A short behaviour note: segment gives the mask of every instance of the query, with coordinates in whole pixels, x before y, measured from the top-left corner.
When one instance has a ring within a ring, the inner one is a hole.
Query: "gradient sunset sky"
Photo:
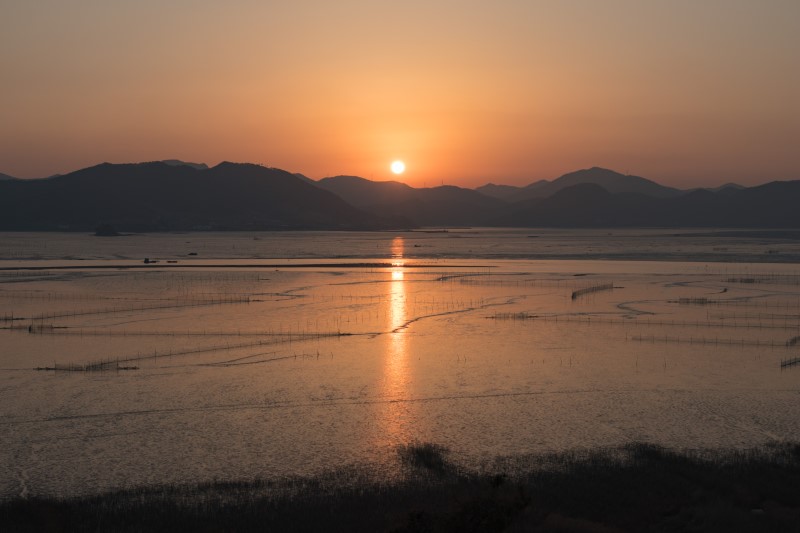
[[[176,158],[213,164],[224,160],[261,163],[318,178],[348,173],[378,180],[395,179],[388,167],[395,158],[405,161],[408,170],[400,179],[414,186],[448,184],[475,186],[490,182],[522,185],[584,167],[602,166],[679,187],[708,186],[734,181],[749,185],[776,179],[800,179],[800,0],[543,1],[247,1],[4,0],[0,8],[0,172],[20,177],[42,177],[104,162],[133,162]]]

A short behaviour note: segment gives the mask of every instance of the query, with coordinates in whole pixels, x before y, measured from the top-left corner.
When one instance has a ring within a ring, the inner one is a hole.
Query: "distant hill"
[[[531,183],[524,187],[526,189],[530,191],[536,190],[540,188],[544,187],[551,183],[549,180],[543,179],[535,182]]]
[[[613,194],[622,193],[636,193],[659,198],[666,198],[680,195],[682,191],[670,187],[666,187],[647,179],[638,176],[626,175],[607,169],[596,167],[580,170],[566,174],[552,181],[539,181],[526,187],[522,198],[543,198],[551,196],[561,190],[575,185],[588,183],[598,185]]]
[[[715,193],[722,192],[729,192],[746,188],[744,186],[734,183],[726,183],[714,188],[709,188],[710,191]]]
[[[513,204],[507,212],[492,221],[492,225],[528,227],[600,227],[626,225],[624,221],[633,216],[632,209],[641,202],[648,203],[653,198],[636,195],[613,195],[602,187],[593,183],[582,183],[559,190],[549,198],[533,198]]]
[[[488,225],[503,226],[536,227],[728,227],[765,228],[800,228],[800,181],[769,183],[758,187],[737,189],[725,188],[716,193],[709,190],[700,189],[677,196],[660,198],[639,193],[623,193],[613,194],[602,187],[592,183],[582,183],[568,187],[547,198],[535,198],[518,202],[490,221]]]
[[[476,188],[475,190],[483,195],[488,196],[506,201],[512,201],[515,197],[519,195],[523,188],[521,187],[499,184],[490,183]]]
[[[11,176],[6,174],[0,173],[0,181],[11,180],[15,180],[18,179]]]
[[[285,171],[248,164],[223,163],[208,170],[192,165],[173,165],[162,162],[135,164],[103,164],[50,179],[0,181],[0,230],[68,230],[93,231],[102,224],[109,224],[122,231],[143,231],[213,229],[377,229],[409,225],[407,221],[394,221],[358,210],[334,195],[302,180]]]
[[[397,181],[373,181],[360,177],[343,175],[320,179],[316,184],[321,188],[329,191],[337,195],[352,205],[361,208],[368,208],[375,205],[385,204],[391,202],[404,202],[416,197],[416,189]]]
[[[93,232],[101,226],[108,235],[118,231],[320,229],[359,230],[402,229],[423,226],[610,227],[689,227],[800,228],[800,181],[774,182],[748,189],[731,183],[717,188],[679,191],[636,176],[628,176],[598,167],[571,173],[552,181],[541,180],[524,188],[489,184],[476,190],[450,186],[417,189],[396,181],[377,182],[354,176],[338,176],[315,181],[277,169],[249,164],[222,163],[210,169],[201,164],[173,161],[132,164],[104,164],[47,179],[21,180],[0,174],[0,230],[60,230]]]
[[[204,170],[209,168],[205,163],[198,163],[186,162],[179,160],[173,159],[165,160],[161,161],[161,162],[170,166],[188,166],[194,168],[198,170]]]
[[[491,212],[507,204],[504,201],[481,194],[474,190],[451,186],[445,186],[417,189],[396,181],[373,181],[354,176],[337,176],[322,179],[317,182],[318,186],[339,196],[350,204],[373,214],[409,220],[416,225],[427,226],[466,226],[483,224]]]
[[[300,173],[294,173],[293,175],[298,178],[308,183],[315,183],[315,180],[304,175]]]

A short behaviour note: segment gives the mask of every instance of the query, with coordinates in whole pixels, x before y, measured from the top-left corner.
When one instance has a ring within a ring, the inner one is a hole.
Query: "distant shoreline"
[[[422,268],[428,264],[452,263],[454,267],[482,267],[501,261],[605,261],[793,264],[800,263],[800,231],[784,228],[753,230],[738,228],[571,228],[533,228],[441,227],[410,231],[238,231],[160,232],[130,235],[126,238],[109,238],[78,232],[0,232],[0,270],[62,268],[69,269],[218,268],[395,268],[401,255],[406,268]],[[142,264],[145,257],[156,264]]]
[[[703,263],[724,264],[779,265],[800,264],[800,255],[742,255],[734,257],[719,255],[646,255],[624,254],[613,256],[609,254],[587,255],[573,254],[575,255],[544,255],[477,257],[466,258],[460,257],[407,257],[403,266],[390,263],[361,262],[355,263],[340,262],[320,263],[254,263],[250,264],[220,263],[197,264],[175,260],[160,260],[147,263],[123,265],[101,265],[95,264],[2,266],[4,262],[53,262],[59,259],[0,259],[0,272],[19,271],[31,271],[124,270],[248,269],[293,270],[307,268],[315,268],[390,269],[394,268],[413,269],[440,268],[446,265],[439,263],[414,262],[429,260],[448,261],[446,268],[489,269],[496,268],[495,262],[500,261],[540,262],[546,261],[627,262]],[[464,260],[487,261],[480,264],[454,262]],[[64,261],[107,261],[95,259],[67,259]],[[295,258],[286,258],[289,262]]]
[[[115,269],[119,270],[138,269],[157,269],[168,268],[172,269],[193,268],[201,268],[205,269],[214,268],[237,269],[241,268],[270,269],[331,268],[398,268],[398,266],[391,263],[302,263],[240,264],[222,263],[216,264],[168,263],[164,261],[152,261],[148,263],[125,265],[69,265],[0,267],[0,271],[13,271],[20,270],[31,271],[54,270],[100,270]],[[409,263],[402,265],[402,268],[433,268],[440,265],[420,263]],[[447,267],[456,268],[491,268],[491,265],[478,265],[454,264]]]

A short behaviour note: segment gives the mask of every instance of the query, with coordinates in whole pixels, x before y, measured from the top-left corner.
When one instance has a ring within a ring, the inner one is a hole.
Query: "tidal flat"
[[[799,242],[781,235],[660,231],[477,230],[447,232],[166,234],[106,238],[69,234],[1,234],[0,272],[0,496],[8,502],[39,498],[76,498],[163,486],[196,486],[207,482],[243,484],[290,478],[315,479],[346,467],[368,469],[371,484],[403,483],[409,467],[398,450],[421,443],[447,450],[447,462],[472,475],[503,476],[513,458],[648,446],[679,455],[722,450],[726,453],[792,444],[800,433],[796,408],[800,385],[800,295]]]

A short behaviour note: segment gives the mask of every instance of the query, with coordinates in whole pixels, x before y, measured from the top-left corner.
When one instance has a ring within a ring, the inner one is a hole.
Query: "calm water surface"
[[[654,231],[603,232],[466,230],[446,233],[290,233],[174,234],[104,238],[67,234],[0,234],[0,495],[74,494],[147,484],[311,474],[351,463],[375,464],[389,477],[397,470],[397,445],[418,441],[441,443],[463,464],[476,468],[504,456],[645,441],[677,448],[744,447],[800,435],[800,367],[780,365],[800,355],[800,268],[793,261],[798,241]],[[160,262],[145,266],[144,256]]]

